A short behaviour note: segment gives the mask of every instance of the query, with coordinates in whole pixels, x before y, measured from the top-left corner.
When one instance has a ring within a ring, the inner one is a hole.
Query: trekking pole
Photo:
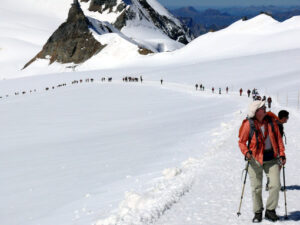
[[[250,160],[248,160],[245,170],[246,170],[244,182],[242,190],[241,198],[238,213],[237,211],[237,216],[240,216],[241,215],[241,211],[240,213],[243,198],[244,192],[246,181],[248,170],[250,162]]]
[[[286,194],[286,190],[285,175],[285,167],[283,164],[283,178],[284,188],[284,192],[285,206],[285,215],[284,219],[288,220],[286,219],[288,219],[287,212],[287,205]]]

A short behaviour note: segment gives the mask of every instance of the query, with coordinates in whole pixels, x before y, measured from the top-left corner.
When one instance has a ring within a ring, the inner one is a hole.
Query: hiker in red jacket
[[[285,154],[285,150],[278,126],[274,118],[266,115],[265,101],[255,101],[250,104],[248,114],[248,118],[243,121],[239,134],[239,146],[241,151],[249,162],[249,174],[251,183],[252,191],[253,210],[254,214],[253,222],[261,222],[263,209],[264,209],[262,197],[262,188],[263,170],[270,179],[269,188],[269,196],[266,205],[265,218],[275,222],[279,219],[275,210],[278,205],[280,186],[280,172],[279,168],[278,157],[282,165],[285,165],[286,161]],[[249,139],[250,133],[254,135]]]
[[[240,96],[242,96],[243,89],[241,87],[239,91],[240,92]]]
[[[249,88],[247,92],[248,96],[249,97],[250,97],[251,91]]]
[[[270,109],[271,108],[272,98],[270,97],[269,96],[267,100],[268,104],[268,108]]]

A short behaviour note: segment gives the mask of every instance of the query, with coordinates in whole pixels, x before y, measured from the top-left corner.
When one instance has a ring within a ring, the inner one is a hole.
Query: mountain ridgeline
[[[300,6],[296,6],[284,7],[275,6],[269,5],[271,6],[257,6],[241,7],[237,7],[218,9],[208,9],[201,11],[199,11],[193,7],[189,6],[171,10],[171,13],[176,16],[179,20],[189,28],[193,35],[193,36],[197,37],[210,31],[216,31],[224,28],[241,19],[249,19],[254,17],[262,13],[265,13],[272,16],[275,19],[281,22],[294,16],[300,15]]]

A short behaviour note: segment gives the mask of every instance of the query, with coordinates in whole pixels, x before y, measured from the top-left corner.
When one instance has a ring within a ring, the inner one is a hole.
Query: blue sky
[[[285,6],[296,5],[300,5],[300,0],[158,0],[162,5],[170,7],[191,6],[197,7],[214,6],[218,7],[235,6],[239,6],[260,5],[272,5]]]

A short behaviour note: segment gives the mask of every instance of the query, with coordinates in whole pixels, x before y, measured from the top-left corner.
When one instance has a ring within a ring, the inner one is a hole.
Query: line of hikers
[[[247,91],[247,95],[249,98],[252,93],[252,95],[253,101],[258,100],[263,100],[263,101],[267,100],[268,106],[268,108],[271,108],[272,98],[270,97],[269,96],[266,100],[266,96],[262,96],[264,97],[262,99],[258,92],[256,88],[255,88],[251,91],[249,88]],[[197,91],[199,86],[199,88],[202,92],[203,90],[204,92],[205,88],[203,84],[195,84],[195,87]],[[243,93],[243,89],[241,87],[239,90],[240,95],[241,97]],[[229,91],[229,87],[227,86],[225,90],[227,95]],[[222,90],[220,87],[218,90],[219,95],[220,94],[222,94]],[[213,94],[215,93],[215,89],[213,86],[212,89],[211,88]]]
[[[280,169],[283,168],[283,175],[285,203],[286,217],[287,218],[285,183],[284,166],[286,162],[285,147],[286,139],[283,126],[289,119],[289,112],[285,110],[281,110],[278,114],[278,116],[271,112],[266,112],[265,100],[255,100],[250,105],[248,111],[247,118],[243,121],[239,131],[239,140],[238,144],[241,151],[247,161],[246,172],[244,183],[245,186],[247,175],[249,173],[252,191],[253,212],[254,216],[252,222],[256,223],[261,222],[264,208],[262,194],[262,187],[263,173],[264,171],[268,179],[266,190],[268,190],[269,194],[265,207],[265,219],[275,222],[275,221],[280,220],[275,211],[278,205],[279,193],[281,188],[280,177]],[[241,215],[240,211],[244,189],[243,187],[242,195],[238,215]],[[285,142],[283,141],[283,137],[285,138]]]

